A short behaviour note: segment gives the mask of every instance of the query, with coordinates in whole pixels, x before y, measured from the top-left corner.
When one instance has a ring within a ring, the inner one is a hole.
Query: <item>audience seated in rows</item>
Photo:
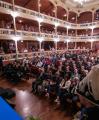
[[[34,57],[30,60],[27,58],[23,60],[17,61],[15,61],[7,65],[3,66],[3,72],[5,76],[7,79],[8,80],[15,83],[15,84],[20,82],[23,79],[28,80],[30,76],[35,77],[35,81],[33,81],[32,86],[32,92],[35,94],[42,96],[47,96],[50,100],[59,104],[62,110],[66,110],[66,107],[68,104],[69,103],[75,106],[75,107],[71,109],[75,111],[78,111],[79,107],[78,106],[79,101],[78,96],[75,92],[76,88],[76,87],[86,76],[93,66],[99,64],[99,59],[96,53],[97,52],[91,51],[66,51],[68,52],[58,53],[54,53],[56,52],[51,53],[49,57],[39,56],[41,57]]]

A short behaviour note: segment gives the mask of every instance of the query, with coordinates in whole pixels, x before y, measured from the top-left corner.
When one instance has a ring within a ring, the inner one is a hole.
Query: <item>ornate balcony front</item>
[[[81,42],[94,41],[92,40],[97,41],[99,41],[99,36],[79,36],[75,37],[62,35],[49,34],[45,33],[33,32],[22,31],[18,30],[15,32],[14,30],[6,29],[0,29],[0,39],[9,39],[7,40],[12,39],[13,41],[16,36],[19,40],[33,40],[31,41],[36,40],[38,40],[38,38],[42,38],[43,41],[52,41],[56,40],[61,41],[65,41],[69,40],[71,42]]]
[[[99,27],[99,21],[97,22],[90,23],[76,24],[67,22],[63,20],[57,19],[57,18],[46,15],[43,14],[35,11],[24,8],[19,6],[15,5],[15,10],[13,13],[13,8],[12,4],[6,2],[0,1],[0,12],[2,12],[7,14],[11,13],[9,14],[15,14],[15,12],[17,16],[22,17],[28,19],[39,21],[43,21],[43,22],[55,25],[56,24],[62,27],[65,27],[69,29],[71,28],[74,29],[88,29],[88,28],[90,29]]]

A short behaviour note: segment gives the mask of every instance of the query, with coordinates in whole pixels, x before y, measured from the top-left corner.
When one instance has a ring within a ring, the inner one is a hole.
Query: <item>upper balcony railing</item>
[[[17,14],[17,15],[21,17],[30,19],[35,20],[36,20],[37,22],[38,18],[44,20],[41,22],[49,23],[55,25],[57,22],[57,25],[68,28],[71,29],[69,28],[76,29],[86,29],[90,28],[91,29],[95,27],[99,27],[99,20],[98,22],[88,23],[78,24],[67,22],[63,20],[61,20],[57,18],[46,15],[43,14],[35,11],[24,8],[19,6],[15,5],[15,11]],[[10,14],[13,10],[13,8],[12,4],[6,2],[0,1],[0,11],[6,13],[10,12]]]
[[[23,40],[38,40],[40,38],[44,41],[56,41],[54,40],[60,41],[64,41],[69,40],[71,42],[83,42],[95,40],[93,41],[99,41],[99,35],[95,36],[79,36],[75,37],[62,35],[49,34],[45,33],[34,32],[22,31],[18,30],[15,32],[14,30],[10,29],[4,29],[0,28],[0,39],[9,39],[7,40],[11,39],[14,40],[16,36],[17,38],[18,36],[19,41],[20,39]]]

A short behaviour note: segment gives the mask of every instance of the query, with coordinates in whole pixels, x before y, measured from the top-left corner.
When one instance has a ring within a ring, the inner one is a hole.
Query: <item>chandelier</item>
[[[85,3],[91,1],[89,0],[73,0],[76,2],[81,5],[83,5]]]

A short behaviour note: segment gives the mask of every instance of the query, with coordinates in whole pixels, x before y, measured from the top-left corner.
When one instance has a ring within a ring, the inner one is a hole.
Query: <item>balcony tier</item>
[[[17,16],[22,17],[28,19],[39,21],[41,20],[42,21],[46,23],[55,25],[56,24],[62,27],[65,27],[69,29],[71,28],[74,29],[87,29],[98,28],[99,26],[99,20],[98,22],[88,23],[78,24],[67,22],[63,20],[57,19],[57,18],[46,15],[43,14],[35,11],[24,8],[19,6],[15,5],[15,11],[14,11]],[[13,8],[12,4],[6,2],[0,1],[0,12],[8,14],[11,13],[9,14],[14,14],[13,12]]]

